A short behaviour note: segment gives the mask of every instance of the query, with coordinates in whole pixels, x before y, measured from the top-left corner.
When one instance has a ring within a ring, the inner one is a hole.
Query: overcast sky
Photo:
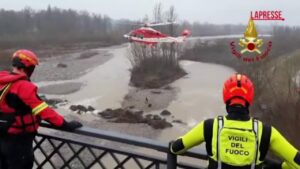
[[[84,10],[95,13],[101,14],[105,14],[115,19],[125,18],[128,19],[140,19],[147,14],[152,17],[152,10],[155,4],[159,2],[163,3],[163,8],[166,9],[173,5],[174,5],[180,20],[186,20],[222,24],[226,23],[235,24],[247,24],[250,15],[250,11],[261,10],[280,10],[283,12],[283,16],[286,20],[284,22],[280,21],[255,21],[259,24],[293,25],[300,25],[300,0],[0,0],[0,8],[9,9],[15,9],[20,10],[27,6],[28,6],[34,9],[45,9],[49,5],[69,9]]]

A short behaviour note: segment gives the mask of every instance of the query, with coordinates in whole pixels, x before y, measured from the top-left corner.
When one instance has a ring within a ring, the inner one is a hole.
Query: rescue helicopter
[[[158,43],[181,43],[185,41],[190,34],[191,34],[189,30],[184,30],[181,34],[181,36],[175,37],[169,36],[166,34],[161,33],[161,32],[156,30],[150,27],[167,25],[174,24],[174,22],[167,22],[165,23],[147,23],[143,26],[137,29],[133,30],[127,34],[124,35],[125,38],[129,40],[129,42],[135,42],[148,45],[155,45]]]

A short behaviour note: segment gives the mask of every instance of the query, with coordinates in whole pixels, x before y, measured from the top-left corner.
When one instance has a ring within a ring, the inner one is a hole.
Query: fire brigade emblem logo
[[[272,43],[271,41],[268,42],[266,46],[266,50],[262,52],[262,48],[264,47],[264,43],[263,39],[259,38],[258,35],[254,22],[252,19],[250,19],[248,25],[244,34],[244,37],[239,40],[238,46],[233,42],[230,43],[231,48],[232,52],[233,55],[245,62],[253,62],[261,60],[265,58],[269,53],[271,51]]]

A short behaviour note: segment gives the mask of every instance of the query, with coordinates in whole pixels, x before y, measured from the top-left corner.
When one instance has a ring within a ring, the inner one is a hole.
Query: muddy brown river
[[[128,46],[124,45],[119,47],[105,48],[111,54],[111,58],[107,61],[100,64],[81,77],[71,80],[49,81],[44,81],[38,82],[39,87],[48,86],[42,90],[50,96],[63,98],[68,100],[70,104],[76,104],[91,105],[100,111],[110,108],[118,108],[124,106],[124,97],[129,93],[133,91],[141,98],[146,98],[153,101],[154,107],[157,103],[156,109],[145,110],[148,114],[158,114],[165,109],[169,110],[173,114],[166,120],[171,121],[175,119],[183,121],[183,124],[177,123],[173,123],[173,127],[157,131],[154,139],[168,141],[177,137],[183,134],[196,125],[199,121],[224,113],[224,105],[222,101],[222,84],[227,77],[235,71],[233,69],[219,65],[188,61],[181,61],[181,64],[188,74],[184,77],[170,84],[171,91],[162,90],[158,89],[160,94],[150,91],[144,91],[130,86],[129,83],[130,74],[129,70],[131,66],[127,56]],[[135,104],[143,104],[143,99],[138,99]],[[101,55],[97,55],[96,57],[101,57]],[[67,105],[64,110],[67,111]],[[64,93],[63,91],[69,91]]]

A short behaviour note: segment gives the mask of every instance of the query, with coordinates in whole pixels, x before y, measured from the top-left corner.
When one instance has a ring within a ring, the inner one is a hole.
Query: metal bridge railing
[[[197,151],[190,151],[185,154],[184,157],[179,156],[178,161],[185,161],[183,162],[177,162],[177,156],[170,153],[168,143],[164,143],[149,139],[140,137],[132,136],[124,134],[86,127],[81,128],[72,133],[52,128],[50,125],[42,123],[42,128],[36,138],[34,143],[35,163],[35,168],[44,169],[54,169],[58,168],[67,169],[173,169],[177,168],[200,169],[204,168],[199,161],[208,159],[205,152]],[[193,161],[197,160],[196,165],[189,161]],[[179,158],[185,158],[182,160]]]

